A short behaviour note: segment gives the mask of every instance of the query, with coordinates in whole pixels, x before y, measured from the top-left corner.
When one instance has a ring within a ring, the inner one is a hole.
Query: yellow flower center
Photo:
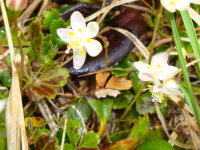
[[[82,49],[81,50],[80,48],[79,53],[81,56],[84,52],[84,50]]]
[[[74,36],[74,32],[68,32],[69,36]]]
[[[90,40],[92,39],[88,38],[85,40],[89,43],[92,41]]]
[[[170,0],[170,4],[172,5],[177,4],[175,3],[179,0]]]
[[[80,37],[76,37],[72,39],[71,43],[71,47],[76,48],[80,47],[82,42],[82,38]]]
[[[78,32],[83,33],[83,30],[82,29],[78,29]]]

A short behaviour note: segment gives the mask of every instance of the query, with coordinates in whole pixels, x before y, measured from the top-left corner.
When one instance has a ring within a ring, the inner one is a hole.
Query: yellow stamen
[[[71,36],[74,36],[74,32],[69,32],[67,33]]]
[[[79,53],[81,56],[84,52],[84,50],[82,48],[80,51],[79,49]]]
[[[86,41],[89,43],[91,42],[91,39],[89,38],[88,37]]]
[[[78,29],[78,32],[82,33],[84,31],[82,29]]]

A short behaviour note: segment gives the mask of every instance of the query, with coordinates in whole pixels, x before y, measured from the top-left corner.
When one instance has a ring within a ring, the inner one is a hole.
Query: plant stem
[[[190,83],[188,72],[188,70],[187,70],[184,57],[182,53],[181,46],[180,38],[178,32],[178,31],[173,14],[172,14],[168,12],[166,12],[166,15],[170,22],[172,26],[172,29],[174,37],[174,41],[178,52],[178,56],[181,66],[183,74],[184,80],[186,84],[188,93],[190,98],[191,104],[193,108],[190,109],[194,110],[195,118],[196,116],[198,126],[200,127],[200,111],[199,106],[196,99],[195,98],[194,94],[193,93],[192,87]]]

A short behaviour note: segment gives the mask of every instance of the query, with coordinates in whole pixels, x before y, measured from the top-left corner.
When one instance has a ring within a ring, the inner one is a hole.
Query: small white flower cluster
[[[83,65],[85,61],[86,57],[86,50],[88,54],[93,57],[97,56],[102,50],[102,46],[100,42],[91,38],[95,37],[98,34],[99,30],[99,26],[97,22],[89,22],[86,27],[86,23],[84,18],[80,12],[76,11],[71,15],[70,21],[72,29],[60,28],[57,31],[58,36],[64,41],[68,43],[68,48],[65,53],[69,53],[69,50],[72,49],[73,51],[73,64],[75,69],[80,69]]]
[[[167,10],[172,13],[176,11],[176,9],[180,11],[184,11],[188,9],[190,5],[190,3],[199,4],[200,4],[200,0],[161,0],[161,3],[163,7]]]
[[[154,56],[153,57],[150,65],[146,63],[139,61],[140,62],[135,62],[134,65],[139,72],[138,77],[143,81],[149,81],[153,83],[153,86],[150,86],[150,90],[152,94],[153,100],[154,102],[155,100],[157,101],[161,104],[164,99],[164,94],[170,94],[179,95],[183,96],[183,95],[179,90],[179,86],[175,81],[174,79],[169,80],[167,83],[165,83],[166,79],[167,81],[169,77],[178,70],[178,68],[173,66],[168,65],[167,61],[168,61],[169,54],[166,52],[162,53],[160,53]]]

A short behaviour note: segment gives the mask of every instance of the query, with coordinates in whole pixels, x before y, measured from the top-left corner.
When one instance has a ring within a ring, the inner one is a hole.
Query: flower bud
[[[26,0],[6,0],[6,4],[7,8],[13,11],[20,11],[26,8],[28,3],[28,1]]]
[[[19,69],[21,66],[21,56],[22,55],[18,54],[14,56],[14,64],[17,69]],[[27,55],[24,55],[24,66],[28,64],[28,59]]]

